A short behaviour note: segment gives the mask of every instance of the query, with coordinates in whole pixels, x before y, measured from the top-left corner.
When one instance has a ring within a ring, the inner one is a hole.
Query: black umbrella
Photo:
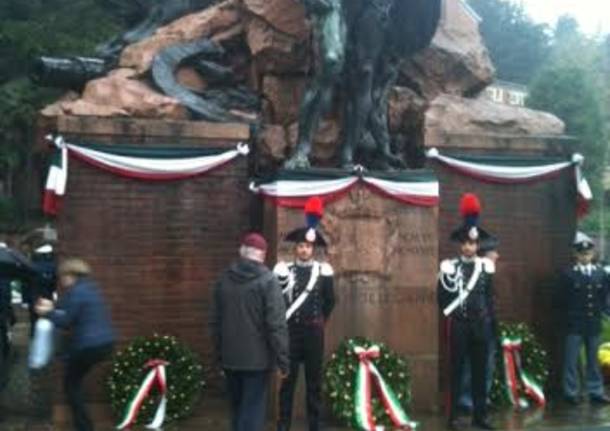
[[[7,247],[0,246],[0,277],[5,276],[18,278],[36,276],[37,271],[27,257],[17,251]]]

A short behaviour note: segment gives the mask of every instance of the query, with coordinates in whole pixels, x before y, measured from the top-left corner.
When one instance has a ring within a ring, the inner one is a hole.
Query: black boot
[[[459,421],[455,418],[450,418],[448,421],[447,425],[447,429],[454,431],[456,431],[460,430],[460,425]]]
[[[473,420],[472,424],[474,428],[486,430],[495,430],[496,428],[491,424],[487,418],[477,418]]]
[[[289,431],[290,429],[290,422],[288,421],[284,421],[280,420],[277,425],[277,431]]]
[[[593,395],[595,396],[590,396],[590,403],[596,405],[606,405],[610,404],[610,398],[605,395]]]

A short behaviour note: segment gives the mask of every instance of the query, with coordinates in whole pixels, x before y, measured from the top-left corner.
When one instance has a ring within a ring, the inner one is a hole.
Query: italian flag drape
[[[54,215],[58,214],[62,197],[65,193],[67,180],[68,160],[67,148],[63,146],[56,151],[52,159],[47,178],[43,199],[43,211],[47,214]]]
[[[262,180],[251,183],[250,187],[252,191],[272,200],[279,206],[295,208],[301,208],[310,197],[318,196],[325,202],[329,202],[339,199],[351,190],[356,184],[363,184],[374,192],[403,203],[418,206],[436,206],[439,201],[439,184],[435,177],[428,171],[417,171],[390,173],[371,173],[358,169],[352,172],[336,170],[312,170],[282,170],[274,177],[268,180]]]
[[[236,148],[231,150],[219,149],[171,148],[145,148],[132,146],[88,145],[78,145],[67,142],[60,136],[53,140],[56,150],[49,172],[45,188],[43,204],[43,209],[46,214],[53,215],[58,214],[60,199],[65,194],[68,174],[68,159],[71,157],[101,169],[123,177],[149,181],[168,181],[184,179],[206,174],[213,170],[230,162],[238,157],[248,155],[249,149],[246,144],[238,144]]]
[[[574,169],[576,186],[578,194],[577,211],[579,216],[586,214],[589,204],[593,197],[589,184],[582,174],[581,167],[584,161],[584,156],[575,153],[569,161],[556,161],[546,162],[529,158],[505,157],[492,156],[488,157],[481,156],[473,157],[459,157],[443,155],[436,148],[432,148],[427,153],[428,158],[434,160],[451,169],[464,175],[486,182],[501,184],[524,184],[538,181],[555,176],[568,169]]]

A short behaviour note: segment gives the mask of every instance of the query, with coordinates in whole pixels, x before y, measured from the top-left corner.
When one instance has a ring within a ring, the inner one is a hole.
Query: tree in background
[[[566,132],[578,139],[569,150],[583,153],[586,158],[585,171],[593,189],[595,200],[591,215],[583,221],[583,228],[592,231],[598,231],[601,237],[610,230],[610,215],[603,198],[602,177],[609,162],[610,112],[610,36],[603,40],[585,35],[581,32],[577,20],[570,16],[560,17],[554,27],[536,23],[528,16],[521,3],[511,0],[467,0],[482,18],[480,27],[483,38],[496,68],[498,78],[528,85],[530,90],[528,106],[555,114],[566,123]]]
[[[607,86],[610,79],[610,34],[600,43],[599,55],[597,60],[598,64],[596,79],[599,97],[601,101],[603,126],[604,144],[603,165],[605,173],[610,165],[610,88]],[[600,207],[600,213],[599,217],[600,221],[601,254],[607,258],[608,256],[608,246],[606,240],[610,231],[610,204],[604,191],[602,198],[602,203]]]
[[[19,187],[28,180],[35,117],[40,108],[61,95],[58,91],[38,87],[29,81],[28,74],[32,59],[40,55],[52,55],[63,56],[92,54],[96,45],[119,31],[115,17],[93,0],[0,0],[0,182],[3,186],[0,192],[0,225],[20,223],[27,218],[26,207],[27,198]]]
[[[550,30],[547,25],[534,22],[526,12],[522,4],[505,0],[468,0],[469,3],[482,18],[480,30],[496,69],[498,79],[510,81],[527,85],[537,70],[545,63],[550,52]]]
[[[550,112],[562,119],[566,125],[566,133],[577,138],[570,151],[582,153],[586,158],[584,170],[592,187],[594,195],[593,212],[583,221],[582,228],[598,232],[603,239],[609,223],[602,184],[604,172],[607,165],[608,143],[610,119],[608,115],[610,99],[607,87],[608,76],[607,58],[601,42],[597,38],[586,36],[580,30],[577,22],[573,17],[565,16],[559,19],[554,31],[550,54],[547,62],[539,71],[530,86],[530,93],[527,103],[529,107]]]

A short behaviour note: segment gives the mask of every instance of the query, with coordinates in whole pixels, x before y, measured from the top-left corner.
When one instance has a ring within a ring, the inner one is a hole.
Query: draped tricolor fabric
[[[408,205],[430,207],[438,205],[439,199],[439,184],[435,177],[428,171],[404,171],[393,173],[371,172],[358,169],[351,171],[323,169],[311,169],[307,170],[283,170],[273,177],[251,183],[251,190],[273,201],[280,206],[295,208],[301,208],[310,197],[317,196],[327,203],[338,199],[342,197],[358,184],[364,185],[374,192]]]
[[[61,197],[65,194],[68,175],[68,158],[74,158],[95,167],[125,178],[149,181],[167,181],[180,180],[203,175],[232,161],[238,157],[247,155],[249,151],[248,145],[240,143],[233,150],[221,149],[166,147],[154,147],[103,145],[79,145],[67,142],[60,136],[53,140],[55,147],[55,152],[46,182],[43,205],[43,209],[46,214],[55,215],[59,212],[59,204]]]

